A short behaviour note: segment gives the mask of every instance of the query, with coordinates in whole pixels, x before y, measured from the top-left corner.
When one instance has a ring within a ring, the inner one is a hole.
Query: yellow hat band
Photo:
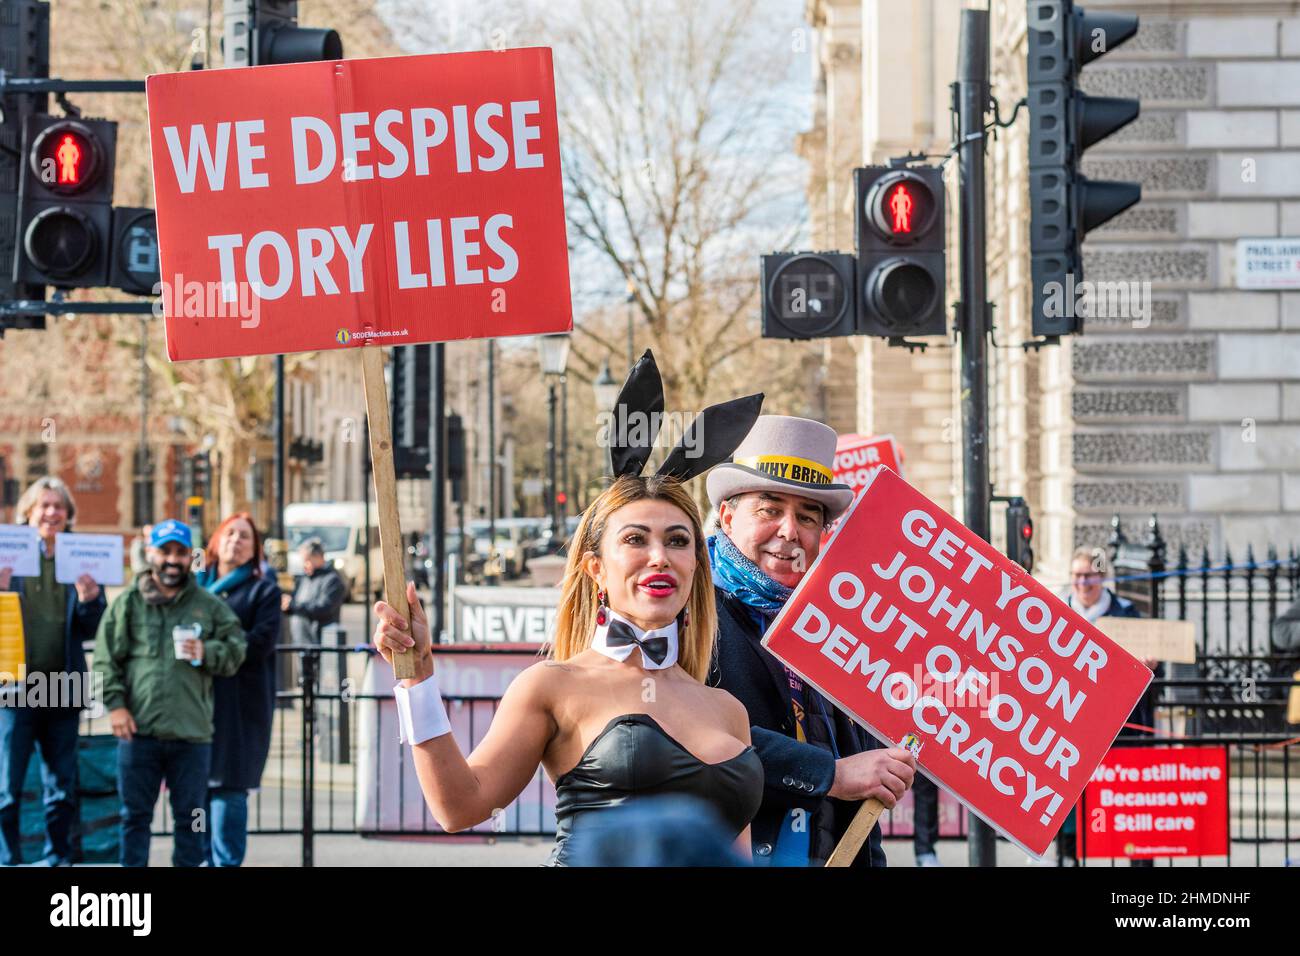
[[[793,456],[764,455],[735,458],[734,463],[766,474],[774,478],[811,484],[832,484],[834,476],[831,471],[815,461]]]

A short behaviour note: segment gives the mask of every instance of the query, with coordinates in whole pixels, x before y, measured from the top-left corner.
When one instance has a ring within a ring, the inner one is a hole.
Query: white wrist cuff
[[[416,745],[451,732],[450,722],[437,683],[436,675],[432,675],[421,682],[409,687],[399,684],[394,687],[394,697],[397,705],[399,729],[399,742]]]

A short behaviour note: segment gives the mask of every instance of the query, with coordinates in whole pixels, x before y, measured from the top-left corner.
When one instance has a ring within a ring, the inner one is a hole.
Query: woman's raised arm
[[[533,778],[555,730],[549,695],[551,679],[546,666],[538,664],[522,672],[508,687],[479,746],[466,759],[450,732],[413,745],[412,751],[417,774],[426,802],[441,827],[450,832],[466,829],[488,819],[508,806]],[[382,601],[374,606],[378,617],[373,642],[385,660],[391,662],[395,647],[407,647],[406,653],[416,654],[416,678],[401,682],[408,688],[420,685],[433,676],[433,661],[427,619],[412,584],[408,584],[408,603],[411,609],[410,629],[394,608]],[[428,684],[414,693],[428,692]]]

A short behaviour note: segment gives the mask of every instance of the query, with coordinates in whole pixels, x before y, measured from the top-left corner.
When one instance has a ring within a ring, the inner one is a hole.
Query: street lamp
[[[607,360],[603,363],[600,373],[593,383],[596,405],[598,413],[612,410],[620,390],[620,383],[613,377]]]
[[[565,373],[569,348],[569,336],[565,334],[542,336],[538,337],[539,359],[542,372],[548,382],[548,434],[547,451],[548,485],[547,501],[552,542],[559,539],[556,490],[557,480],[556,455],[556,388]]]
[[[611,374],[608,359],[606,359],[597,378],[593,382],[593,388],[595,396],[597,415],[612,411],[620,393],[620,384]],[[612,459],[610,455],[610,441],[605,446],[604,465],[612,475]],[[611,431],[615,427],[616,415],[609,425]]]

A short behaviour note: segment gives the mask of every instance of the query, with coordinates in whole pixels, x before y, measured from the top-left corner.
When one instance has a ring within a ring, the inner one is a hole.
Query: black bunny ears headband
[[[661,377],[651,351],[647,350],[632,368],[619,394],[609,438],[614,477],[639,476],[648,461],[662,422],[665,401]],[[710,406],[703,410],[684,431],[681,439],[657,470],[656,475],[671,477],[683,482],[702,474],[730,457],[752,428],[760,413],[764,395],[757,393]],[[624,427],[640,415],[645,427]]]

